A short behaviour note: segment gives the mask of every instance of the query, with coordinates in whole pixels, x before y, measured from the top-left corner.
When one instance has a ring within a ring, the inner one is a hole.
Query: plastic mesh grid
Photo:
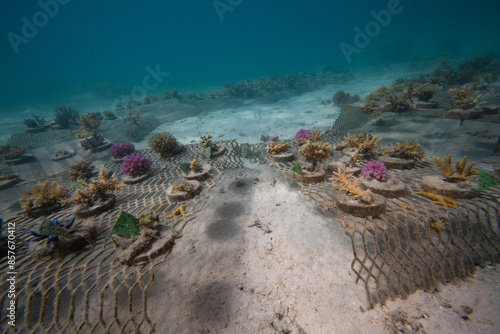
[[[118,203],[111,211],[96,217],[95,222],[99,232],[98,240],[87,250],[66,257],[60,261],[54,260],[39,262],[29,255],[26,241],[31,237],[26,233],[30,229],[35,229],[39,219],[33,220],[18,215],[6,221],[15,223],[17,240],[16,256],[17,260],[16,294],[17,314],[16,330],[31,333],[65,333],[154,332],[154,324],[148,316],[148,290],[154,283],[154,268],[162,262],[165,254],[171,250],[185,225],[190,221],[196,219],[196,213],[200,211],[205,203],[210,189],[214,187],[222,169],[243,166],[242,161],[233,154],[238,144],[233,141],[224,141],[228,149],[223,156],[209,161],[214,166],[212,177],[203,182],[202,194],[182,204],[187,204],[187,215],[173,218],[170,213],[180,204],[170,202],[166,195],[167,188],[182,176],[179,166],[179,162],[188,161],[194,158],[202,159],[198,145],[187,146],[181,155],[171,158],[165,159],[152,152],[148,152],[159,172],[149,179],[141,183],[128,186],[117,192]],[[136,216],[149,210],[160,215],[160,222],[168,227],[167,237],[155,242],[153,251],[146,252],[146,260],[142,255],[141,267],[125,267],[118,262],[116,250],[108,236],[122,210]],[[7,286],[7,263],[3,262],[0,268],[2,275],[0,305],[3,313],[1,319],[6,320]],[[48,217],[61,218],[71,216],[71,209],[66,209]],[[119,171],[119,164],[108,162],[106,166],[107,170]],[[10,327],[2,323],[2,333],[8,333]]]
[[[407,196],[397,199],[387,199],[387,209],[385,214],[375,218],[359,218],[345,214],[335,207],[335,197],[339,192],[335,190],[331,181],[318,184],[299,184],[302,193],[310,198],[325,211],[330,211],[339,219],[352,243],[354,258],[351,266],[357,277],[365,286],[370,308],[379,303],[384,304],[386,300],[400,297],[404,298],[419,289],[431,290],[439,284],[472,274],[475,266],[500,261],[500,238],[499,227],[500,188],[491,188],[482,192],[480,197],[467,200],[457,200],[460,208],[448,210],[414,193],[420,190],[420,181],[423,176],[441,173],[432,163],[423,161],[417,164],[416,168],[408,171],[389,171],[389,175],[406,183],[410,190]],[[281,174],[291,177],[291,170],[293,163],[275,164]],[[430,222],[437,219],[444,221],[443,230],[432,229]]]

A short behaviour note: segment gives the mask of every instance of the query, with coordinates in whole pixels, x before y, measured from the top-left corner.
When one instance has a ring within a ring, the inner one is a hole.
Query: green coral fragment
[[[296,162],[294,166],[292,168],[292,172],[293,172],[299,175],[302,175],[302,169],[298,162]]]
[[[125,212],[121,212],[121,213],[118,219],[109,236],[110,237],[115,234],[120,237],[125,238],[129,238],[136,235],[140,234],[140,229],[138,221],[135,217]]]
[[[207,146],[204,150],[205,154],[208,160],[209,158],[210,160],[211,154],[211,147],[209,146],[208,148]]]
[[[490,173],[485,171],[481,171],[478,178],[478,185],[480,189],[485,189],[496,186],[500,185],[500,178],[499,178],[494,175]]]
[[[186,173],[186,174],[190,172],[190,163],[180,163],[180,167],[183,172]]]

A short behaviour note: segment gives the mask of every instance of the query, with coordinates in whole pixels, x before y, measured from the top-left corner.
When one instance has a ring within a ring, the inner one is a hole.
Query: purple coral
[[[295,139],[300,143],[302,143],[309,139],[310,135],[311,135],[311,131],[303,129],[300,129],[295,136]]]
[[[151,160],[146,156],[140,153],[136,153],[126,156],[123,160],[123,162],[120,166],[124,174],[128,176],[135,176],[146,173],[150,168],[152,164]]]
[[[371,161],[366,164],[365,165],[362,170],[362,175],[367,178],[370,179],[376,179],[381,182],[383,182],[387,181],[387,170],[383,162],[377,161]]]
[[[124,142],[117,144],[113,145],[110,149],[110,155],[114,158],[121,158],[125,157],[125,156],[133,153],[135,149],[135,147],[133,143],[126,141],[128,142]]]

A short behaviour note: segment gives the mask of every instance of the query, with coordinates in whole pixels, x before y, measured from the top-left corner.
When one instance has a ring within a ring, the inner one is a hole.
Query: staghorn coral
[[[299,152],[306,158],[307,163],[303,168],[309,171],[314,171],[318,162],[321,163],[325,161],[330,156],[331,148],[329,143],[313,142],[309,141],[303,145]]]
[[[53,108],[54,112],[54,123],[58,126],[63,129],[69,128],[71,124],[75,124],[77,119],[79,115],[79,113],[75,108],[64,106],[57,106]]]
[[[172,185],[172,191],[186,192],[190,192],[194,189],[193,188],[192,184],[189,183],[186,178],[183,177],[177,181]]]
[[[362,198],[369,199],[365,197],[374,196],[370,190],[362,190],[360,187],[360,181],[357,179],[351,181],[352,174],[344,172],[339,168],[337,172],[333,172],[334,177],[328,179],[341,184],[342,185],[336,189],[343,191],[349,195],[352,199],[357,200]]]
[[[348,133],[344,140],[339,147],[341,149],[350,147],[359,149],[359,153],[367,153],[375,150],[382,138],[378,138],[369,134],[358,134],[353,136]]]
[[[85,180],[89,179],[92,175],[92,170],[93,172],[94,167],[91,163],[91,162],[80,161],[70,165],[69,174],[69,179],[74,182],[75,182],[79,179]]]
[[[212,146],[212,136],[210,135],[206,135],[208,136],[202,136],[200,137],[201,141],[201,145],[203,149],[205,149]]]
[[[446,208],[458,208],[458,203],[452,199],[445,196],[427,192],[417,192],[417,194],[419,194],[430,199],[436,204],[441,205]]]
[[[136,125],[138,125],[143,122],[143,118],[137,112],[133,113],[132,112],[128,112],[128,116],[122,118],[123,120],[123,121]]]
[[[56,181],[51,182],[47,180],[43,182],[39,181],[31,190],[24,192],[24,196],[20,198],[20,203],[26,212],[31,209],[38,208],[49,208],[54,206],[60,203],[60,201],[68,197],[68,190],[63,185]]]
[[[0,158],[4,160],[11,160],[20,158],[24,155],[25,151],[25,148],[23,148],[7,145],[1,146],[0,144]]]
[[[123,162],[120,166],[123,173],[128,176],[135,176],[146,173],[150,170],[152,163],[150,159],[146,156],[141,153],[131,154],[126,156],[123,160]]]
[[[105,201],[109,193],[112,193],[122,188],[124,184],[120,184],[118,179],[115,174],[110,175],[105,171],[105,167],[103,165],[99,173],[98,179],[94,180],[90,183],[84,180],[80,179],[77,180],[81,187],[72,198],[62,200],[62,204],[71,206],[76,205],[81,205],[92,206],[101,202]]]
[[[322,132],[318,129],[313,129],[312,133],[311,134],[308,139],[309,141],[314,142],[321,142],[322,139],[325,133],[326,132]]]
[[[178,146],[178,142],[174,136],[167,132],[162,132],[164,133],[159,133],[152,136],[148,138],[148,143],[151,148],[152,149],[163,157],[168,157],[174,155]]]
[[[475,108],[479,103],[477,98],[474,98],[474,92],[473,88],[464,86],[462,87],[453,88],[448,90],[451,96],[451,100],[450,102],[453,107],[466,110]]]
[[[383,162],[377,161],[371,161],[366,164],[365,165],[362,170],[362,175],[367,178],[370,179],[375,179],[381,182],[383,182],[387,181],[387,170]]]
[[[464,181],[469,180],[469,176],[479,175],[479,172],[472,170],[476,162],[472,162],[468,167],[466,167],[467,163],[467,156],[464,156],[464,158],[456,163],[456,169],[452,169],[452,158],[450,153],[447,157],[443,157],[445,158],[440,159],[436,157],[432,157],[437,163],[442,170],[443,177],[445,177],[445,181],[450,182]],[[454,176],[456,172],[457,176]]]
[[[308,140],[311,134],[311,131],[303,129],[301,129],[296,133],[295,138],[299,143],[303,143]]]
[[[124,142],[112,145],[109,151],[111,156],[114,158],[122,158],[134,152],[135,148],[134,144],[128,141],[127,141],[125,142]]]
[[[34,119],[24,119],[23,122],[27,127],[28,128],[37,128],[45,125],[47,122],[44,117],[36,116],[38,115],[31,114],[33,118]]]
[[[386,153],[393,157],[404,159],[413,159],[420,160],[424,158],[425,154],[424,150],[422,148],[419,144],[412,142],[399,142],[394,145],[395,146],[391,149],[386,150]]]
[[[415,88],[417,88],[419,84],[410,83],[408,86],[406,91],[401,94],[397,94],[393,91],[389,93],[383,93],[386,98],[387,102],[389,102],[389,106],[385,108],[387,112],[388,111],[401,113],[410,110],[411,106],[408,101],[409,101],[413,104],[412,96],[413,96]]]
[[[98,129],[101,124],[103,117],[99,112],[89,112],[88,114],[82,115],[78,118],[77,117],[77,122],[83,130],[87,133],[95,133]]]
[[[290,145],[282,143],[276,142],[271,142],[270,144],[266,146],[266,149],[269,154],[274,155],[285,152],[286,151],[290,148]]]

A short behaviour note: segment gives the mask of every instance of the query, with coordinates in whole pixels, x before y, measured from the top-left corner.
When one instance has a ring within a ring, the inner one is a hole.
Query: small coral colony
[[[82,131],[77,137],[82,148],[91,152],[109,151],[112,161],[119,164],[123,175],[121,179],[116,175],[108,173],[103,166],[93,179],[94,166],[89,161],[80,161],[70,165],[68,178],[75,184],[70,190],[57,181],[39,182],[20,199],[24,215],[33,218],[43,217],[69,206],[74,207],[72,217],[65,219],[41,219],[37,230],[30,230],[32,250],[38,258],[60,256],[83,248],[94,240],[97,234],[92,217],[112,209],[117,200],[115,193],[119,189],[144,181],[154,174],[152,161],[145,153],[137,152],[132,142],[110,143],[98,131],[103,119],[113,120],[117,117],[111,112],[92,112],[82,116],[73,107],[54,107],[54,120],[49,124],[45,119],[35,115],[24,121],[28,132],[39,132],[54,128],[64,129],[79,125]],[[335,201],[337,208],[347,214],[359,217],[378,216],[385,212],[387,198],[397,198],[407,195],[410,191],[404,183],[387,170],[411,169],[426,155],[419,143],[404,141],[381,148],[381,138],[368,134],[348,134],[333,149],[330,143],[324,141],[324,131],[300,129],[290,144],[281,142],[278,137],[262,136],[261,140],[267,143],[266,150],[273,163],[289,163],[292,179],[302,183],[318,183],[329,179],[338,191]],[[476,91],[498,77],[498,73],[489,71],[489,76],[454,68],[446,62],[433,74],[411,79],[400,79],[391,88],[381,87],[364,100],[339,90],[328,102],[338,106],[360,105],[364,113],[377,115],[386,112],[402,113],[416,108],[423,109],[437,107],[431,98],[447,85],[451,107],[445,117],[458,119],[461,125],[465,120],[480,117],[481,113],[496,113],[499,109],[485,103]],[[432,157],[443,174],[427,175],[421,179],[419,195],[447,209],[456,209],[459,205],[458,199],[466,199],[478,196],[483,189],[500,184],[498,177],[492,173],[476,171],[466,156],[454,163],[450,154],[446,157]],[[200,194],[203,180],[210,178],[211,160],[221,156],[228,150],[224,144],[215,142],[209,135],[200,137],[199,154],[201,158],[183,162],[178,166],[184,176],[169,186],[166,195],[170,202],[181,203]],[[110,235],[115,245],[125,252],[122,258],[124,264],[133,264],[135,256],[148,249],[145,245],[161,238],[159,216],[151,212],[144,212],[138,218],[122,211]],[[184,147],[169,132],[154,134],[147,139],[150,148],[163,158],[173,157],[183,151]],[[6,164],[20,164],[32,158],[22,148],[6,145],[0,147],[0,156]],[[0,177],[0,189],[8,187],[19,181],[19,175],[5,172]],[[75,156],[73,151],[62,150],[54,153],[53,162]],[[171,216],[181,216],[187,213],[186,205],[180,205],[172,211]],[[130,113],[124,120],[134,124],[141,121],[140,115]],[[473,61],[463,68],[477,68],[491,62]],[[333,151],[338,152],[335,159],[329,159]],[[168,98],[179,96],[176,90]],[[156,103],[152,98],[142,103]],[[461,84],[473,81],[469,86]]]

